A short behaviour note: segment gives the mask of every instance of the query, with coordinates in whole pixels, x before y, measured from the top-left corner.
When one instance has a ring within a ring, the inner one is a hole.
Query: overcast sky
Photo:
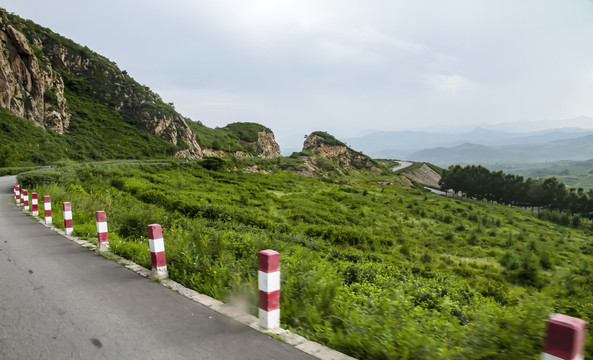
[[[211,127],[238,121],[259,122],[271,128],[284,149],[300,144],[305,133],[321,129],[341,137],[351,137],[369,130],[439,129],[488,124],[567,119],[578,116],[593,116],[593,0],[365,0],[361,1],[339,0],[220,0],[212,1],[190,0],[113,0],[91,1],[69,0],[3,0],[0,6],[25,18],[30,19],[111,59],[138,81],[150,87],[185,116]]]

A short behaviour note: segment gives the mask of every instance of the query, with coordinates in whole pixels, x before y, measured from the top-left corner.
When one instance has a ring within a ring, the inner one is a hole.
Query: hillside
[[[77,160],[93,160],[127,158],[202,157],[204,149],[216,145],[216,140],[237,155],[273,157],[280,155],[271,130],[261,126],[238,123],[220,130],[207,128],[200,123],[195,123],[176,112],[172,104],[165,102],[147,87],[138,83],[112,61],[48,29],[0,9],[0,107],[9,110],[0,112],[3,140],[0,146],[0,153],[11,154],[3,160],[5,166],[39,164],[65,157]],[[34,144],[23,141],[30,136],[14,137],[14,126],[20,132],[24,125],[11,113],[46,131],[45,133],[35,132],[38,143]],[[256,136],[252,133],[257,127]]]
[[[175,281],[227,302],[239,293],[252,301],[252,313],[256,311],[257,277],[256,253],[269,247],[282,253],[281,323],[292,331],[361,359],[536,359],[541,356],[546,316],[557,311],[592,322],[593,318],[593,292],[590,285],[593,274],[592,229],[581,225],[565,226],[545,220],[549,215],[511,207],[435,195],[417,187],[405,188],[394,184],[394,173],[359,172],[316,178],[304,177],[280,170],[266,174],[246,172],[230,157],[219,171],[206,170],[206,161],[117,162],[68,165],[19,175],[23,187],[52,196],[54,226],[63,227],[60,203],[69,200],[73,205],[75,235],[89,239],[95,238],[94,211],[100,208],[108,212],[111,250],[148,267],[151,262],[145,233],[147,223],[163,225],[169,273]],[[278,160],[247,158],[240,161],[256,161],[262,166],[274,167]],[[588,332],[587,343],[593,341],[593,332]],[[593,355],[588,345],[586,358]]]
[[[329,170],[333,169],[362,170],[379,172],[384,170],[376,161],[365,155],[352,149],[329,133],[320,131],[316,131],[309,135],[304,142],[302,152],[312,170]]]

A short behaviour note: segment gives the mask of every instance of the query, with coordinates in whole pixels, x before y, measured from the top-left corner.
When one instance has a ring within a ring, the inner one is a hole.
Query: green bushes
[[[270,247],[282,253],[282,326],[357,357],[368,359],[537,359],[542,346],[545,317],[557,310],[589,321],[593,318],[591,280],[593,272],[590,230],[567,228],[540,219],[532,212],[435,196],[416,189],[408,190],[393,186],[379,187],[376,179],[360,173],[347,178],[313,179],[282,172],[267,175],[205,170],[199,161],[167,162],[114,162],[75,166],[65,164],[52,170],[72,175],[66,183],[54,176],[50,185],[39,175],[20,174],[20,181],[35,187],[39,194],[51,194],[54,208],[59,209],[62,201],[72,201],[75,233],[84,237],[94,238],[94,210],[107,210],[112,251],[149,267],[150,261],[146,233],[148,223],[160,223],[163,227],[170,277],[183,284],[224,301],[239,297],[249,300],[253,314],[256,310],[257,252]],[[61,211],[57,209],[54,224],[59,225]]]

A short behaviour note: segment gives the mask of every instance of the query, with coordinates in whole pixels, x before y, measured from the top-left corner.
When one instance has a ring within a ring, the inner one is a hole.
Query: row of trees
[[[464,167],[456,165],[445,170],[439,183],[442,189],[447,190],[451,189],[456,193],[461,192],[467,197],[516,206],[555,210],[568,213],[589,219],[593,219],[593,188],[587,192],[582,188],[569,188],[555,178],[525,179],[521,176],[512,174],[505,174],[501,171],[493,172],[482,166],[468,165]]]

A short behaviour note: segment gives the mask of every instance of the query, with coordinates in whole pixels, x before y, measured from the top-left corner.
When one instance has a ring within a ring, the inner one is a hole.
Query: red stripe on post
[[[550,355],[563,360],[584,359],[584,353],[586,323],[584,320],[561,314],[554,314],[547,320],[546,339],[544,350],[544,355]]]
[[[270,311],[275,310],[280,308],[280,290],[274,291],[270,293],[267,293],[263,291],[259,290],[259,308],[266,311]]]
[[[104,211],[97,211],[96,214],[96,221],[99,222],[106,222],[106,212]]]
[[[166,266],[166,259],[165,252],[159,252],[155,253],[151,252],[151,257],[152,267],[162,267]]]
[[[272,272],[279,271],[280,267],[280,254],[273,250],[264,250],[259,252],[258,256],[259,264],[258,269],[263,272],[268,273]]]
[[[149,239],[153,239],[151,240],[163,238],[162,231],[162,227],[158,224],[150,224],[152,225],[148,225],[148,235]]]

